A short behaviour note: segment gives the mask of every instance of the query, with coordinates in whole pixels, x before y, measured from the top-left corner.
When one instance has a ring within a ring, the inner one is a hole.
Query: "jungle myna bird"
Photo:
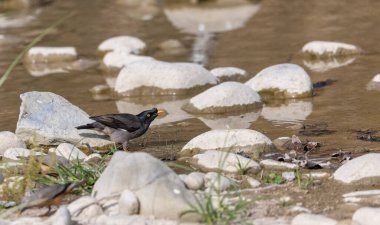
[[[139,137],[145,133],[148,129],[151,123],[156,117],[165,111],[159,111],[155,108],[144,111],[136,115],[126,113],[118,114],[109,114],[89,117],[96,122],[76,127],[78,129],[93,129],[101,132],[109,136],[111,140],[117,143],[122,143],[125,152],[128,148],[128,144],[129,140]]]
[[[50,212],[52,204],[53,205],[59,206],[64,196],[75,188],[80,186],[83,184],[84,180],[77,182],[72,182],[65,184],[57,184],[46,186],[42,188],[30,193],[29,195],[24,197],[20,206],[20,214],[27,209],[35,207],[48,207],[48,211],[46,214]]]

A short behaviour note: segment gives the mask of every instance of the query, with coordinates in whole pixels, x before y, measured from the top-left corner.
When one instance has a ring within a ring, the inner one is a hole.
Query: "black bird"
[[[117,143],[122,143],[123,147],[123,150],[127,151],[129,140],[139,137],[145,133],[148,129],[152,121],[159,115],[164,113],[164,111],[159,111],[155,108],[144,111],[136,115],[126,113],[120,114],[109,114],[97,116],[92,116],[89,118],[97,122],[92,123],[76,127],[78,129],[93,129],[101,132],[109,136],[111,140]]]

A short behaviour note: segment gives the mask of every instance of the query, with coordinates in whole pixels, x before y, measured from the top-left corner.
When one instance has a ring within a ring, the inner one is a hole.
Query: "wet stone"
[[[272,143],[270,139],[263,134],[257,131],[249,129],[218,129],[216,130],[212,130],[199,135],[189,141],[182,149],[178,154],[181,156],[190,156],[210,150],[217,150],[228,151],[234,153],[243,153],[254,158],[258,156],[262,153],[268,150],[272,149]]]
[[[245,70],[235,67],[219,67],[211,70],[210,72],[222,82],[229,81],[242,81],[247,79],[248,78],[248,74]]]
[[[140,39],[136,37],[128,36],[117,36],[108,39],[102,42],[98,47],[98,51],[105,52],[114,51],[127,53],[138,54],[142,53],[146,47],[146,44]]]
[[[26,63],[42,63],[61,62],[66,62],[75,61],[77,58],[77,53],[75,48],[73,47],[32,47],[27,53],[25,56],[24,61]]]
[[[309,76],[303,68],[295,64],[278,64],[266,68],[261,71],[248,81],[245,84],[249,86],[254,90],[258,92],[265,99],[279,99],[296,98],[309,97],[312,95],[313,87],[311,80]]]
[[[302,53],[309,54],[315,57],[320,57],[324,56],[328,57],[337,56],[351,55],[358,54],[362,51],[359,47],[349,44],[340,42],[322,41],[313,41],[304,45],[302,49]]]
[[[183,95],[202,90],[217,83],[217,79],[207,70],[198,64],[190,63],[171,63],[154,60],[143,60],[131,64],[121,70],[117,77],[115,87],[115,91],[120,94],[126,96],[160,95]]]

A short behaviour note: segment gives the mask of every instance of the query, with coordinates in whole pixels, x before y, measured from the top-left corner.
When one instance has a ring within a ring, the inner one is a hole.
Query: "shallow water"
[[[84,72],[77,72],[54,74],[38,77],[32,77],[20,63],[0,89],[0,130],[15,130],[20,106],[19,94],[28,91],[51,91],[64,97],[90,114],[125,112],[136,113],[153,105],[168,110],[170,115],[154,122],[158,127],[154,128],[155,133],[159,133],[164,139],[151,139],[146,143],[155,146],[167,146],[168,141],[181,145],[196,135],[209,129],[225,127],[225,123],[232,128],[251,128],[262,132],[272,138],[297,134],[299,130],[293,125],[303,123],[326,123],[334,133],[318,137],[300,137],[304,139],[322,141],[322,152],[327,153],[340,149],[358,152],[380,150],[380,144],[357,140],[353,130],[362,129],[380,129],[379,99],[380,90],[367,90],[367,85],[374,75],[380,73],[379,59],[380,33],[378,27],[380,16],[376,10],[380,7],[380,2],[374,0],[360,1],[343,0],[339,1],[317,0],[309,1],[284,1],[266,0],[258,2],[234,1],[213,2],[197,6],[183,3],[162,3],[150,5],[144,8],[136,6],[127,6],[117,1],[86,0],[76,1],[58,0],[48,6],[16,14],[6,13],[0,17],[0,34],[13,36],[19,40],[15,43],[0,44],[0,72],[3,72],[20,51],[42,30],[71,11],[78,11],[77,15],[65,22],[45,38],[39,45],[44,46],[75,46],[81,58],[98,60],[99,56],[96,51],[98,44],[107,38],[118,35],[129,35],[139,37],[147,43],[148,47],[147,55],[166,61],[196,61],[204,64],[208,69],[224,66],[235,66],[247,70],[251,76],[268,66],[279,63],[296,63],[305,68],[314,82],[329,79],[338,80],[331,85],[316,91],[316,95],[312,98],[290,101],[285,103],[267,104],[260,110],[239,115],[226,115],[228,119],[211,116],[195,116],[182,111],[181,106],[192,96],[171,97],[155,99],[144,98],[96,100],[88,90],[95,85],[108,83],[112,79],[99,69],[90,69]],[[314,40],[321,40],[347,42],[363,48],[367,53],[356,57],[327,62],[321,61],[315,62],[304,59],[299,53],[304,44]],[[178,55],[168,55],[157,48],[161,42],[171,38],[180,40],[186,46],[186,51]],[[190,19],[187,15],[195,16]]]

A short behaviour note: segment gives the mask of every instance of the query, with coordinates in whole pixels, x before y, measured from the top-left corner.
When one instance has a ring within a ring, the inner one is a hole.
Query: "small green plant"
[[[308,188],[314,184],[314,180],[312,176],[310,175],[308,175],[304,176],[304,175],[300,169],[296,169],[298,170],[295,170],[296,181],[298,186],[299,187],[303,189],[307,189]]]
[[[82,189],[87,192],[91,192],[94,184],[104,170],[106,166],[103,161],[99,163],[95,164],[89,164],[78,159],[77,160],[73,160],[69,166],[57,165],[54,170],[57,176],[55,177],[48,175],[43,176],[39,180],[40,182],[45,184],[60,183],[62,184],[72,182],[79,182],[80,180],[84,180],[84,184],[82,185]]]
[[[236,166],[237,169],[239,174],[242,175],[243,175],[247,174],[251,167],[249,167],[249,163],[251,162],[247,161],[248,162],[244,164],[238,159],[240,158],[236,156],[236,158],[238,162],[235,166]]]
[[[270,174],[264,176],[263,178],[263,182],[267,184],[280,184],[284,183],[284,180],[281,175],[278,174],[274,172],[273,172],[269,173]]]

